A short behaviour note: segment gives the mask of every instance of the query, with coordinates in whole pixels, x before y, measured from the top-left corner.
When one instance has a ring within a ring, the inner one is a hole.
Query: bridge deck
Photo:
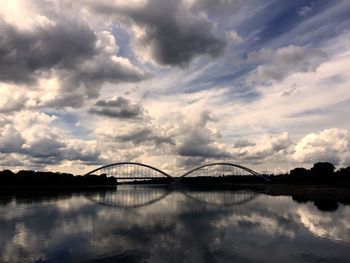
[[[170,179],[166,177],[116,177],[117,180],[128,180],[141,179],[148,180],[153,179],[157,180],[166,179]]]

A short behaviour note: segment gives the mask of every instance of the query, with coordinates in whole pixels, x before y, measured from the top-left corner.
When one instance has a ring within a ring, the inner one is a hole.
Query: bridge
[[[99,167],[87,173],[86,175],[94,174],[101,175],[112,176],[119,180],[156,180],[165,179],[169,181],[181,182],[185,178],[214,177],[228,177],[252,176],[261,178],[266,181],[270,181],[268,178],[249,168],[237,164],[224,162],[219,162],[207,164],[197,167],[185,173],[178,177],[175,177],[153,166],[136,162],[118,162]]]

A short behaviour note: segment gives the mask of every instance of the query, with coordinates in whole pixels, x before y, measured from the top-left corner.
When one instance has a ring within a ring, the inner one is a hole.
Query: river
[[[350,262],[350,206],[335,202],[325,203],[301,200],[296,200],[289,196],[271,196],[245,190],[234,191],[220,190],[171,188],[166,186],[120,185],[115,189],[80,191],[38,191],[32,192],[22,191],[1,193],[0,198],[0,262],[175,262],[346,262]]]

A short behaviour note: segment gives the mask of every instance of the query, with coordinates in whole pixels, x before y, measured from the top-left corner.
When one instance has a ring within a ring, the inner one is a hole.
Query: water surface
[[[231,262],[350,262],[350,206],[334,203],[323,206],[313,202],[296,202],[289,196],[277,197],[260,194],[250,191],[189,190],[150,186],[123,186],[114,189],[83,192],[65,191],[67,192],[4,193],[0,194],[0,262]]]

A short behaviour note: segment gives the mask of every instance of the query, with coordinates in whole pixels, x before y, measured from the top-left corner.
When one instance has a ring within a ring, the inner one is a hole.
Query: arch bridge
[[[114,163],[103,166],[95,169],[87,173],[86,175],[94,174],[98,174],[100,175],[104,174],[108,176],[113,176],[119,180],[137,180],[139,179],[144,180],[162,178],[174,179],[169,174],[155,167],[146,164],[135,162],[117,162],[119,163]]]
[[[180,181],[184,178],[205,177],[245,176],[255,176],[263,179],[266,181],[271,181],[266,177],[249,168],[236,164],[224,162],[211,163],[197,167],[185,173],[178,177],[174,177],[167,173],[153,166],[141,163],[135,162],[119,162],[102,166],[91,171],[86,174],[87,175],[93,174],[110,176],[114,176],[118,180],[143,180],[162,179],[166,179],[174,181]]]

